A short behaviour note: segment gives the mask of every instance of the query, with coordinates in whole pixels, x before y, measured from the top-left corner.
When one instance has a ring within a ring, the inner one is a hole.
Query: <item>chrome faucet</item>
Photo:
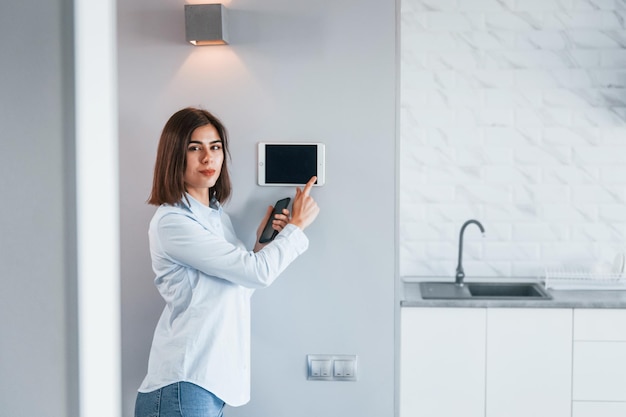
[[[466,227],[470,224],[476,224],[480,229],[484,236],[485,231],[483,226],[479,221],[471,219],[465,222],[461,228],[460,233],[459,241],[459,245],[458,264],[456,270],[456,278],[455,283],[459,286],[464,286],[464,280],[465,274],[462,265],[463,240],[464,232]]]

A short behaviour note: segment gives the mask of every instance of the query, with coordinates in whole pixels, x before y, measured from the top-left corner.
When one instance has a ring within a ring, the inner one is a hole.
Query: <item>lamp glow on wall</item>
[[[185,7],[186,40],[192,44],[197,46],[208,45],[215,45],[228,44],[228,39],[226,27],[226,10],[222,4],[196,4],[192,5],[186,4]]]

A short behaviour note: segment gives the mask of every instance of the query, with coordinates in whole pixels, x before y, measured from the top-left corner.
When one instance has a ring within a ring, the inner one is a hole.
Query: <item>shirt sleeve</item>
[[[170,214],[161,218],[156,229],[157,236],[163,253],[174,262],[196,269],[205,274],[223,279],[248,288],[261,288],[269,286],[284,270],[287,266],[308,248],[308,240],[303,231],[296,226],[289,224],[279,233],[275,239],[258,252],[248,251],[228,241],[222,236],[214,231],[208,230],[194,219],[180,214]]]

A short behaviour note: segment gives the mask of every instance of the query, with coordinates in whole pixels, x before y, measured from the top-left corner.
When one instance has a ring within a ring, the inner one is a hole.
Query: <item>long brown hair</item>
[[[153,182],[151,194],[147,202],[152,205],[175,204],[183,198],[185,192],[184,175],[187,162],[186,157],[187,149],[192,133],[196,128],[207,125],[211,125],[216,129],[223,144],[224,159],[220,175],[214,187],[209,190],[209,195],[222,203],[229,198],[232,190],[227,161],[230,157],[227,130],[221,121],[208,111],[201,109],[188,107],[178,111],[172,115],[163,128],[159,142],[154,170]]]

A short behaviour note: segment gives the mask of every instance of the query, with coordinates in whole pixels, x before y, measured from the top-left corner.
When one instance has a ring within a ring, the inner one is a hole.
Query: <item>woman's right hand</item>
[[[298,186],[296,189],[296,194],[292,205],[291,220],[288,222],[297,226],[303,230],[313,222],[319,213],[319,208],[316,202],[310,195],[310,190],[317,179],[314,175],[308,182],[302,191]]]

